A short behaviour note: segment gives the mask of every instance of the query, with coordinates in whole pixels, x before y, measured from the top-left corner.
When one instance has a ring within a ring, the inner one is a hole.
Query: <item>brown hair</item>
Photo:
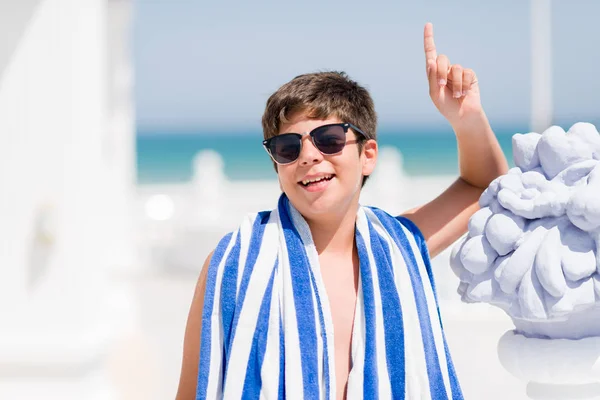
[[[298,112],[305,112],[310,118],[321,119],[336,117],[343,122],[354,124],[366,134],[367,139],[376,139],[377,116],[374,107],[373,101],[367,90],[356,82],[350,79],[345,72],[330,71],[332,72],[321,72],[299,75],[279,88],[276,92],[269,97],[262,119],[263,132],[265,140],[278,135],[281,124],[288,122],[288,118]],[[358,148],[360,154],[364,141],[358,141]],[[367,177],[363,181],[364,186]]]

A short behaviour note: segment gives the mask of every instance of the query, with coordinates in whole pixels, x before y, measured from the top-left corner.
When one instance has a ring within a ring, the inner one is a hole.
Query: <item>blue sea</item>
[[[264,179],[275,178],[275,172],[269,157],[262,147],[262,132],[233,133],[143,131],[139,131],[136,138],[137,156],[137,184],[185,183],[192,178],[192,162],[195,155],[201,150],[212,149],[220,153],[224,161],[225,173],[230,180]],[[458,174],[456,137],[451,130],[422,131],[403,129],[389,129],[378,132],[379,147],[390,146],[399,149],[402,153],[405,172],[412,176]],[[522,129],[503,129],[495,132],[511,167],[512,165],[512,134],[519,132],[528,132]]]

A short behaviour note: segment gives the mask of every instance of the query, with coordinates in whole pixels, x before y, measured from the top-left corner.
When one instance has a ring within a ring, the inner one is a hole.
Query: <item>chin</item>
[[[320,196],[312,198],[308,198],[300,193],[295,193],[295,196],[292,197],[288,195],[288,197],[296,209],[307,219],[311,219],[325,217],[325,218],[343,213],[352,203],[352,195],[340,196],[333,196],[328,193],[324,193]]]

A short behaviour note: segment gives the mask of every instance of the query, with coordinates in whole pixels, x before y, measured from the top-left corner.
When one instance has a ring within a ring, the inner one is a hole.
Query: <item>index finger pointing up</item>
[[[433,29],[433,25],[430,23],[426,23],[424,30],[424,48],[426,60],[426,63],[428,63],[432,60],[435,61],[437,57],[436,46],[435,48]]]

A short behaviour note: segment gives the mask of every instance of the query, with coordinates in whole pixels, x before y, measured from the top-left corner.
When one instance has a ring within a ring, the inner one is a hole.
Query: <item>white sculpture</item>
[[[517,134],[513,136],[514,168],[491,183],[479,199],[481,209],[471,218],[467,235],[452,249],[451,267],[461,281],[458,291],[465,302],[487,302],[502,308],[513,320],[516,330],[508,333],[501,339],[499,348],[502,364],[516,375],[532,381],[537,389],[528,388],[530,395],[535,398],[546,394],[543,384],[570,384],[585,385],[583,395],[588,396],[591,391],[600,395],[600,386],[589,386],[600,381],[600,367],[565,358],[565,354],[579,354],[583,345],[588,355],[596,361],[600,355],[600,135],[593,124],[577,123],[566,132],[555,125],[542,133]],[[567,379],[561,371],[561,362],[571,362],[571,368],[579,371],[579,380]],[[554,362],[543,362],[552,353]]]
[[[489,302],[502,308],[512,317],[518,330],[529,336],[576,338],[600,335],[600,318],[584,318],[575,327],[568,319],[594,310],[597,315],[597,303],[600,298],[600,211],[600,135],[592,124],[577,123],[566,134],[560,127],[553,127],[542,133],[517,134],[513,138],[515,168],[493,181],[480,198],[481,209],[469,221],[469,233],[453,251],[451,265],[461,281],[459,290],[464,300]],[[541,321],[545,324],[530,324]]]

